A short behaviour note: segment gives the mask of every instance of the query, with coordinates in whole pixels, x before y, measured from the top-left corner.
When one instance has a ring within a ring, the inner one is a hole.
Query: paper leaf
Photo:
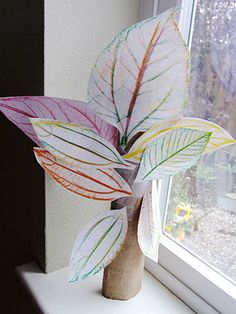
[[[179,120],[167,120],[157,124],[152,128],[151,128],[138,138],[131,147],[128,153],[122,156],[127,160],[137,163],[139,163],[140,162],[142,155],[147,147],[158,137],[162,136],[164,133],[168,132],[173,129],[173,128]]]
[[[37,137],[29,120],[29,118],[42,118],[58,120],[64,122],[76,123],[93,130],[111,143],[116,146],[117,140],[117,131],[115,127],[102,120],[92,111],[86,103],[79,101],[50,97],[38,96],[20,96],[14,97],[0,98],[0,111],[38,145],[40,145],[40,142]]]
[[[70,262],[70,282],[74,282],[92,276],[105,267],[114,259],[124,243],[127,231],[127,219],[126,208],[119,210],[113,210],[104,212],[96,216],[83,227],[79,233],[73,247]]]
[[[30,119],[36,133],[44,148],[54,155],[58,159],[69,165],[76,167],[90,167],[92,166],[98,168],[102,167],[113,168],[129,168],[129,164],[123,159],[115,148],[107,141],[94,132],[79,125],[52,120],[40,119]]]
[[[146,180],[161,179],[168,176],[172,176],[182,170],[191,167],[196,162],[203,152],[210,138],[211,134],[210,132],[204,132],[188,129],[180,128],[171,131],[155,140],[145,151],[142,157],[138,174],[136,180],[137,182]]]
[[[152,183],[150,182],[148,189],[144,196],[139,218],[138,229],[138,241],[140,248],[145,256],[149,257],[156,262],[158,261],[158,255],[159,241],[162,233],[160,212],[157,205],[158,201],[153,195],[158,194],[153,191]],[[157,189],[156,182],[154,184],[156,190]]]
[[[225,129],[218,125],[210,121],[198,118],[189,118],[188,117],[181,119],[175,126],[175,128],[182,128],[195,129],[201,131],[207,132],[211,132],[212,134],[208,143],[203,153],[208,153],[225,146],[233,144],[235,141],[234,139]]]
[[[123,157],[131,161],[135,162],[139,162],[144,151],[156,138],[161,136],[165,133],[178,128],[184,128],[193,129],[206,132],[211,132],[212,134],[210,139],[203,153],[208,153],[220,148],[231,144],[235,142],[232,136],[224,129],[218,125],[212,122],[203,119],[195,118],[190,118],[186,117],[179,120],[175,120],[165,121],[157,124],[144,133],[134,144],[131,148],[128,154],[124,155]]]
[[[91,73],[88,88],[88,101],[97,114],[119,129],[121,136],[120,142],[124,146],[136,133],[147,130],[155,123],[164,119],[169,119],[181,116],[187,100],[189,60],[187,49],[177,27],[174,15],[174,10],[172,9],[156,17],[151,18],[128,28],[119,33],[101,54],[98,58],[96,63]]]
[[[66,189],[74,193],[84,197],[96,200],[111,201],[121,197],[130,196],[132,193],[130,188],[126,181],[113,169],[88,169],[82,168],[79,170],[69,166],[59,161],[51,154],[47,150],[39,148],[34,148],[35,155],[38,162],[43,168],[46,172],[49,175],[56,181]]]

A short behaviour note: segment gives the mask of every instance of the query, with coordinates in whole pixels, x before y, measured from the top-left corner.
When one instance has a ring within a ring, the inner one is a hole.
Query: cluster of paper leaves
[[[39,163],[50,176],[66,189],[72,192],[85,197],[100,200],[111,201],[118,198],[131,195],[131,190],[129,186],[114,168],[130,168],[129,163],[125,161],[115,148],[117,139],[117,132],[115,128],[101,119],[84,102],[48,97],[36,96],[32,97],[22,96],[22,97],[0,98],[0,108],[3,113],[36,143],[43,149],[35,149],[35,154]]]
[[[133,194],[130,187],[115,168],[129,169],[140,167],[135,181],[139,182],[172,176],[181,170],[190,167],[204,152],[208,152],[234,142],[233,138],[224,130],[215,124],[204,120],[191,118],[181,118],[187,102],[189,75],[189,59],[188,52],[175,21],[174,10],[169,10],[159,16],[151,18],[121,31],[103,51],[99,56],[91,72],[88,87],[88,104],[79,101],[47,97],[13,97],[0,99],[0,110],[38,145],[34,150],[37,161],[50,176],[66,189],[81,196],[97,200],[110,201]],[[86,278],[108,265],[116,255],[124,241],[127,230],[127,222],[126,209],[105,212],[94,218],[81,231],[75,242],[71,259],[71,281]],[[146,195],[141,212],[138,231],[139,244],[145,254],[155,259],[160,227],[157,220],[157,213],[150,204],[150,195]],[[124,152],[123,156],[118,152]]]
[[[131,148],[130,152],[124,156],[127,160],[131,160],[139,164],[140,162],[139,170],[136,181],[142,181],[154,179],[160,179],[174,175],[180,171],[190,167],[194,164],[203,153],[209,153],[215,150],[231,144],[235,142],[231,135],[225,130],[214,123],[202,119],[192,118],[183,118],[178,120],[171,120],[156,124],[142,135],[134,144]]]

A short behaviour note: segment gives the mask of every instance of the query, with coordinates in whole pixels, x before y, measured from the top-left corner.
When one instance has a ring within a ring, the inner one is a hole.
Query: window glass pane
[[[187,171],[179,174],[172,179],[170,196],[165,224],[165,233],[180,243],[197,256],[236,282],[236,144],[226,148],[222,149],[210,155],[205,155],[197,164]],[[236,138],[236,11],[236,1],[198,0],[197,5],[193,33],[191,56],[190,106],[186,115],[198,117],[214,121],[228,130]]]
[[[235,147],[229,149],[219,150],[212,154],[204,156],[197,164],[185,172],[177,175],[172,180],[168,212],[165,225],[165,232],[206,262],[210,264],[236,282],[236,154],[234,153]]]
[[[193,28],[193,36],[191,48],[191,64],[190,105],[186,114],[203,118],[208,119],[219,124],[224,127],[234,136],[236,136],[236,41],[236,0],[198,0]]]

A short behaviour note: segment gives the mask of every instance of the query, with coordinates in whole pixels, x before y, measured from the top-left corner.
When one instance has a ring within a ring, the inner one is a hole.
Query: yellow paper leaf
[[[143,153],[148,146],[156,139],[163,134],[175,129],[180,128],[184,128],[193,129],[206,132],[211,132],[212,134],[210,140],[207,145],[204,153],[208,153],[220,148],[231,144],[235,142],[232,136],[224,129],[218,125],[210,121],[198,118],[187,117],[177,120],[171,120],[156,124],[142,135],[134,144],[131,148],[128,154],[124,155],[123,157],[134,162],[139,162]]]

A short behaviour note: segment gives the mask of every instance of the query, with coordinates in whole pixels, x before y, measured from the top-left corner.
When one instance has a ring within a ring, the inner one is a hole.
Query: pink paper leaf
[[[31,124],[28,118],[43,118],[57,120],[64,122],[75,123],[91,129],[107,140],[115,146],[117,141],[117,131],[115,127],[104,121],[91,110],[85,102],[51,97],[39,96],[18,96],[14,97],[0,98],[0,111],[10,120],[16,125],[29,137],[37,144],[41,145]]]

